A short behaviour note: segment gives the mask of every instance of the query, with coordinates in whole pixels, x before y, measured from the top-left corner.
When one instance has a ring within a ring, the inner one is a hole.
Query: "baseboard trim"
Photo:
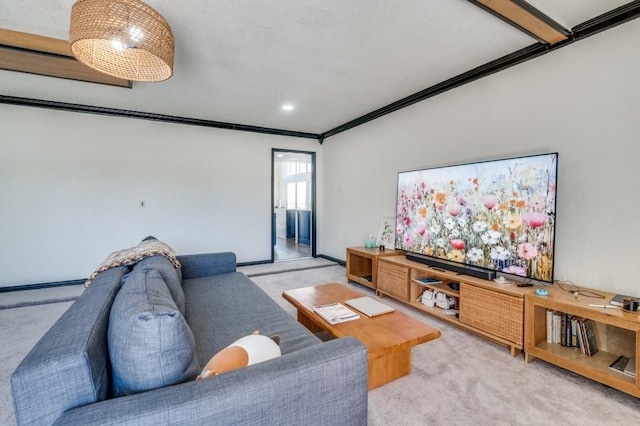
[[[302,268],[295,268],[285,269],[277,271],[260,272],[252,273],[245,274],[250,278],[263,276],[283,274],[286,273],[297,272],[314,269],[318,269],[336,266],[338,265],[329,264],[329,265],[310,266]]]
[[[24,285],[0,287],[0,293],[3,293],[17,291],[32,290],[48,288],[78,285],[82,285],[86,281],[86,277],[85,279],[80,279],[63,281],[53,282],[40,283]]]
[[[318,257],[335,262],[342,266],[346,266],[346,261],[342,260],[326,255],[321,254],[316,257]]]
[[[34,306],[51,304],[58,303],[71,302],[76,300],[80,296],[73,296],[71,297],[67,297],[56,299],[50,299],[35,301],[25,302],[21,302],[12,304],[0,305],[0,310],[14,309]]]
[[[0,293],[4,293],[18,291],[43,289],[47,288],[80,285],[84,284],[86,278],[82,279],[68,280],[65,281],[49,282],[14,286],[0,287]],[[261,261],[243,262],[237,263],[238,267],[257,265],[275,263],[270,260],[263,260]],[[332,261],[342,266],[346,266],[346,262],[326,255],[317,255],[316,257],[324,258],[324,259]],[[304,269],[312,269],[318,267],[312,267]],[[294,269],[285,271],[290,272]],[[325,267],[326,265],[320,266]]]
[[[256,265],[260,265],[265,264],[276,263],[270,260],[262,260],[260,261],[240,262],[237,263],[237,267],[251,266]]]

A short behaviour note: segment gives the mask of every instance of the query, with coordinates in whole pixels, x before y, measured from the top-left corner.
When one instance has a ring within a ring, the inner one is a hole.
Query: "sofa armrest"
[[[268,361],[199,381],[194,381],[88,405],[68,411],[55,423],[62,425],[84,425],[90,418],[95,424],[144,425],[175,424],[310,425],[345,424],[366,426],[367,422],[367,348],[354,338],[347,337],[315,345]]]
[[[176,256],[181,264],[182,276],[183,280],[202,277],[222,274],[236,271],[236,257],[234,253],[230,252],[222,252],[218,253],[211,253],[184,255]]]

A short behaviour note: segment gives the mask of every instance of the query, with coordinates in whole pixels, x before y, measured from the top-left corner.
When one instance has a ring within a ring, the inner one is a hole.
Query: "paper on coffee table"
[[[314,311],[322,317],[331,324],[336,324],[340,323],[359,319],[360,315],[345,306],[340,303],[332,303],[329,304],[314,306]]]

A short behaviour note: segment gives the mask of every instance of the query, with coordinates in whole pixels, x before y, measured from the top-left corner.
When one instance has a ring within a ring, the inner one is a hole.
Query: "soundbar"
[[[440,268],[451,271],[487,280],[493,280],[496,276],[496,272],[491,270],[470,266],[465,266],[449,263],[449,262],[411,253],[407,253],[405,258],[434,267]]]

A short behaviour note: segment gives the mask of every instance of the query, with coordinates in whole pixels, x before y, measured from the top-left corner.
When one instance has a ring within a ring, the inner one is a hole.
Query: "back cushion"
[[[182,276],[181,269],[176,269],[170,261],[164,256],[159,255],[146,258],[141,260],[134,265],[134,270],[141,269],[148,269],[157,270],[166,284],[173,299],[176,305],[183,316],[185,315],[185,300],[182,285]]]
[[[200,369],[195,354],[195,344],[192,332],[176,305],[159,271],[138,267],[123,279],[122,289],[118,293],[111,309],[108,336],[109,353],[111,360],[114,396],[122,396],[184,382],[195,378]]]

